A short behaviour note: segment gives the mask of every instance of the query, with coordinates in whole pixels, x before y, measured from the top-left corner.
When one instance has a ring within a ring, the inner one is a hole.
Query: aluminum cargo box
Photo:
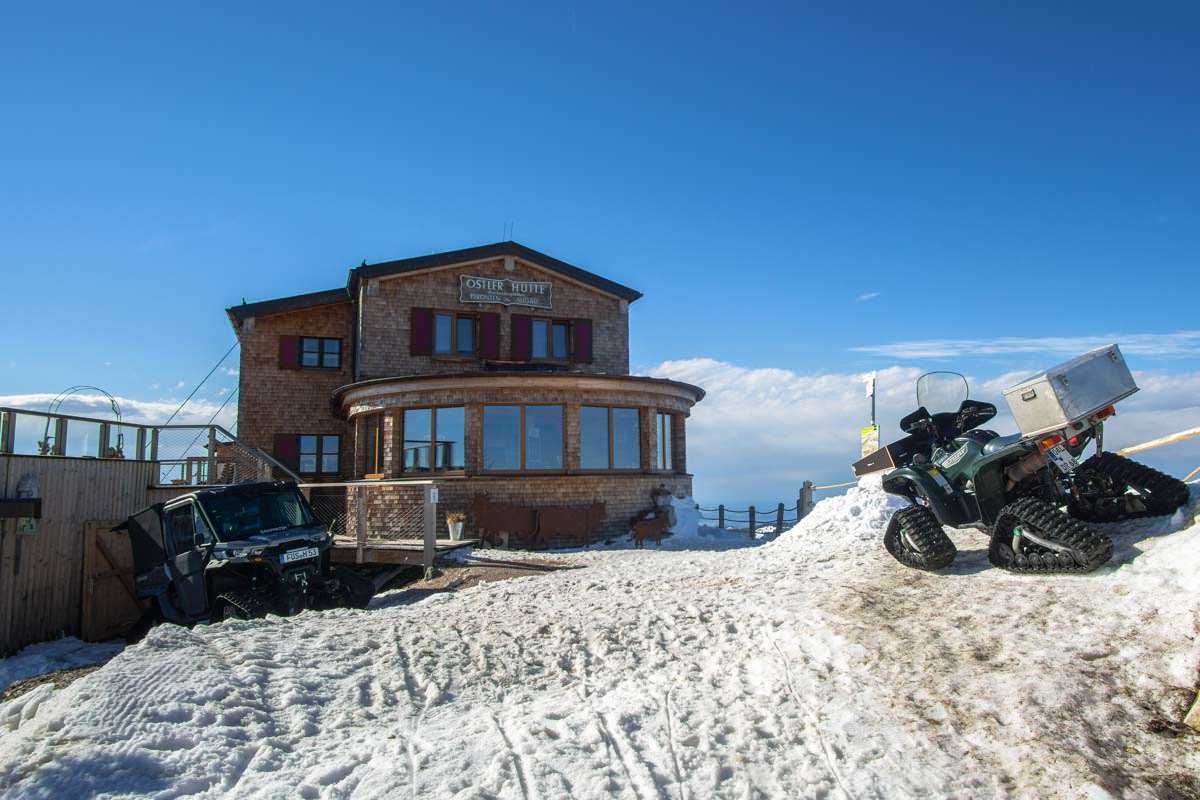
[[[1117,345],[1113,344],[1093,351],[1050,369],[1002,392],[1020,431],[1027,438],[1059,430],[1131,395],[1138,389]]]

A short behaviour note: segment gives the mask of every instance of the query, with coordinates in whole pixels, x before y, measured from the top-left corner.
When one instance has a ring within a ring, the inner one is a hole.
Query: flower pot
[[[464,525],[464,521],[453,521],[451,522],[447,522],[450,538],[451,540],[458,541],[462,539],[462,534]]]

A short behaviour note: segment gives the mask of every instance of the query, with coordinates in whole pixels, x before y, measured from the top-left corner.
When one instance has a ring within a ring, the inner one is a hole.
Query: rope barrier
[[[858,484],[857,479],[852,481],[824,486],[814,486],[813,491],[821,491],[854,486]]]

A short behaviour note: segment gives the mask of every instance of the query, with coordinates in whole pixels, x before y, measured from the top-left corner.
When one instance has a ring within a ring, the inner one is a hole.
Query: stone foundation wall
[[[613,474],[609,475],[570,475],[530,476],[521,478],[476,476],[464,478],[445,478],[437,481],[439,493],[437,538],[449,538],[445,518],[447,513],[460,510],[468,514],[463,536],[477,539],[478,532],[471,506],[475,494],[485,494],[493,501],[535,508],[551,506],[589,506],[595,499],[606,503],[606,511],[600,530],[593,536],[597,541],[627,535],[634,518],[654,508],[652,492],[661,486],[677,497],[690,496],[692,488],[692,475]],[[365,482],[347,488],[347,533],[353,531],[357,516],[357,495],[364,492],[369,534],[372,538],[413,538],[412,532],[400,533],[388,526],[399,520],[419,519],[423,489],[421,485],[392,484],[376,485]],[[570,546],[573,542],[551,538],[551,546]]]

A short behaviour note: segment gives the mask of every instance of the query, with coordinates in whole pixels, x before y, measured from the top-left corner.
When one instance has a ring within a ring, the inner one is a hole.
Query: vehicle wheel
[[[333,567],[331,571],[332,576],[338,581],[342,590],[345,605],[352,608],[366,608],[375,593],[375,585],[371,579],[346,566],[341,565]]]
[[[237,619],[247,620],[265,617],[270,611],[268,605],[254,595],[247,592],[228,592],[217,596],[215,617],[220,620]]]
[[[1097,533],[1081,522],[1068,516],[1053,505],[1037,498],[1026,497],[1004,506],[997,518],[988,552],[989,561],[999,568],[1018,573],[1075,573],[1090,572],[1110,560],[1114,546],[1108,537]]]
[[[930,571],[942,569],[952,563],[957,553],[956,548],[933,513],[927,507],[914,505],[897,511],[890,520],[884,536],[885,547],[896,560],[909,567]]]
[[[1075,495],[1068,508],[1072,517],[1090,522],[1111,522],[1134,518],[1172,514],[1190,500],[1190,490],[1184,482],[1137,462],[1110,452],[1105,452],[1093,456],[1078,467],[1075,473]]]

